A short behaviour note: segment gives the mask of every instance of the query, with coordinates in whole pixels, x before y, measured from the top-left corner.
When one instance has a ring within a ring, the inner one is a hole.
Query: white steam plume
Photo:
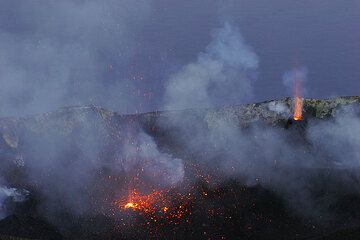
[[[122,0],[86,1],[66,0],[64,1],[41,1],[37,2],[19,1],[0,1],[0,8],[10,15],[6,15],[9,20],[0,22],[0,115],[5,116],[41,113],[70,105],[83,105],[96,104],[122,111],[135,106],[136,98],[129,93],[136,89],[133,83],[117,71],[109,72],[109,64],[113,64],[115,69],[123,70],[128,62],[134,49],[133,32],[151,13],[150,3],[146,0],[142,1]],[[127,23],[131,21],[131,29]],[[11,29],[9,25],[9,21],[11,21]]]
[[[270,128],[265,125],[255,123],[245,130],[239,127],[239,119],[230,112],[226,114],[215,114],[211,112],[206,112],[205,119],[198,118],[195,110],[189,114],[176,114],[161,122],[162,126],[177,129],[175,138],[180,140],[185,150],[198,157],[198,161],[205,161],[209,167],[219,169],[224,172],[224,179],[231,177],[239,178],[245,183],[249,185],[260,183],[264,186],[282,195],[289,203],[297,213],[312,216],[319,215],[328,202],[319,207],[312,195],[310,186],[312,179],[311,170],[335,165],[345,161],[348,166],[358,166],[360,145],[358,139],[359,134],[353,134],[352,128],[360,130],[358,118],[343,117],[337,119],[335,123],[327,123],[323,125],[310,121],[308,134],[303,141],[310,142],[314,148],[293,139],[298,137],[299,132],[277,128]],[[209,107],[225,103],[234,103],[234,99],[238,100],[251,96],[251,74],[257,69],[258,61],[256,56],[245,43],[239,32],[227,23],[223,28],[214,32],[212,41],[207,48],[206,53],[201,53],[196,61],[187,65],[179,72],[173,75],[166,86],[165,105],[166,109],[177,109],[199,107]],[[304,67],[292,69],[283,75],[283,83],[292,92],[296,81],[303,85],[307,82],[308,70]],[[268,109],[287,116],[290,112],[287,106],[279,104],[269,104]],[[324,150],[333,158],[330,164],[326,163],[326,156],[315,153],[314,149]],[[306,90],[301,92],[306,95]]]
[[[345,168],[360,168],[360,118],[356,113],[356,109],[342,109],[335,119],[333,121],[329,121],[310,124],[308,131],[308,135],[309,139],[315,147],[325,153],[331,166]]]
[[[135,168],[139,169],[143,169],[145,175],[151,182],[160,186],[172,186],[179,182],[181,182],[184,176],[184,166],[182,160],[177,158],[173,158],[170,154],[160,152],[153,138],[144,132],[140,132],[136,137],[132,139],[137,142],[128,142],[122,146],[122,151],[121,155],[123,161],[122,166],[126,172],[129,172]]]
[[[252,95],[251,85],[254,72],[258,66],[258,57],[245,42],[238,29],[232,26],[227,22],[223,27],[212,32],[213,39],[207,47],[205,52],[200,54],[195,62],[189,64],[183,67],[181,71],[172,76],[166,85],[165,98],[165,109],[179,109],[199,107],[207,107],[217,105],[232,104],[236,104]]]

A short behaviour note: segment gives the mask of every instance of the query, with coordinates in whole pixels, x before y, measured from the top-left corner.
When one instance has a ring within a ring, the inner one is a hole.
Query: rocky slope
[[[59,213],[66,215],[64,222],[72,219],[74,226],[60,227],[63,235],[69,239],[100,238],[116,239],[116,232],[103,230],[114,224],[112,220],[100,220],[94,229],[99,228],[99,231],[89,230],[103,213],[102,208],[111,204],[103,199],[113,199],[115,189],[122,188],[127,179],[122,176],[128,171],[125,166],[117,167],[119,156],[123,154],[119,149],[124,145],[128,147],[142,141],[142,132],[154,140],[155,147],[150,151],[157,158],[167,158],[171,156],[182,159],[186,163],[194,163],[199,164],[210,155],[217,159],[220,153],[217,145],[200,153],[190,146],[191,141],[199,136],[207,138],[209,129],[218,131],[224,125],[236,126],[230,132],[238,128],[245,132],[253,126],[261,126],[261,133],[266,129],[277,129],[286,135],[285,142],[291,142],[293,137],[303,136],[308,121],[324,122],[332,121],[346,109],[351,109],[357,113],[360,106],[360,97],[338,97],[324,100],[305,99],[303,108],[304,120],[290,128],[293,99],[288,98],[260,103],[225,107],[214,109],[193,109],[178,111],[155,112],[132,115],[125,115],[95,106],[79,107],[68,107],[49,113],[19,118],[1,118],[0,123],[0,174],[6,181],[6,185],[20,189],[27,189],[30,193],[29,199],[23,203],[5,202],[6,211],[12,215],[0,222],[0,233],[33,239],[62,239],[57,229],[59,223],[51,217],[58,218]],[[208,186],[210,192],[220,192],[222,196],[220,200],[215,196],[207,201],[216,206],[228,206],[223,214],[204,220],[202,215],[210,210],[205,207],[196,209],[190,222],[204,221],[203,225],[189,230],[189,226],[180,224],[174,228],[162,228],[163,236],[172,237],[174,232],[189,232],[188,238],[207,238],[203,233],[217,227],[218,231],[213,232],[215,238],[224,236],[229,239],[234,236],[252,239],[276,239],[286,236],[287,239],[309,239],[328,234],[329,226],[339,225],[338,220],[326,226],[318,222],[319,218],[324,218],[323,214],[307,218],[299,217],[288,209],[286,201],[279,199],[280,190],[266,182],[246,186],[237,178],[235,185],[224,183],[220,186]],[[334,171],[327,169],[315,170],[300,174],[298,169],[293,174],[296,179],[306,176],[306,183],[310,193],[316,195],[316,204],[321,204],[329,199],[335,198],[326,207],[346,221],[342,227],[349,228],[356,227],[360,219],[356,214],[351,214],[350,206],[356,206],[360,197],[357,190],[352,191],[343,175],[356,179],[353,183],[358,183],[358,172]],[[82,209],[87,204],[82,198],[86,194],[91,200],[88,206],[95,211],[97,217],[87,218]],[[144,229],[121,235],[120,239],[132,239],[145,236],[148,229]],[[300,149],[306,157],[320,151],[311,147],[306,139],[300,144],[306,146]],[[289,175],[289,168],[281,169],[275,164],[272,171]],[[60,198],[64,205],[54,208],[50,203]],[[80,215],[82,220],[66,216],[73,211]],[[158,166],[162,172],[174,171],[167,166]],[[259,132],[251,133],[246,137],[257,139]],[[61,199],[65,192],[71,194],[72,198]],[[206,167],[212,171],[219,167],[215,164]],[[44,209],[52,209],[51,216],[44,214]],[[115,176],[119,179],[116,183],[110,178]],[[194,201],[202,206],[202,199]],[[22,229],[21,234],[17,234],[17,227]],[[80,205],[73,206],[72,202],[80,202]],[[75,227],[81,230],[68,230]],[[250,143],[259,144],[258,140]],[[185,170],[185,178],[189,174]],[[151,164],[161,164],[156,161]],[[56,227],[50,227],[46,222]],[[84,195],[77,195],[83,191]]]

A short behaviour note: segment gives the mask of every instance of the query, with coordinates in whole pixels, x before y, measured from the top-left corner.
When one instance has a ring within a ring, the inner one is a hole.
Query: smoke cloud
[[[182,160],[162,151],[151,136],[145,133],[139,124],[132,125],[127,122],[118,122],[117,128],[109,124],[94,107],[80,107],[67,109],[27,123],[27,127],[18,132],[18,138],[10,134],[6,137],[8,142],[14,143],[10,150],[8,144],[0,142],[0,150],[9,154],[8,159],[2,159],[0,172],[3,176],[19,172],[22,177],[14,177],[19,184],[24,184],[36,198],[39,212],[51,222],[64,229],[67,221],[63,218],[67,216],[79,218],[96,216],[100,214],[111,214],[112,202],[121,195],[127,193],[128,188],[134,188],[140,191],[149,191],[155,188],[171,187],[183,180],[184,174],[184,165]],[[16,190],[9,188],[0,188],[1,204],[6,197],[18,198]],[[22,158],[22,164],[18,164],[18,158]],[[120,179],[115,182],[110,179]],[[2,217],[6,213],[2,211]],[[134,179],[135,185],[131,184]]]
[[[158,186],[162,187],[166,187],[173,186],[177,183],[181,182],[184,176],[184,166],[182,160],[177,158],[173,158],[170,154],[160,152],[153,138],[144,132],[141,132],[131,140],[122,146],[123,150],[121,154],[122,159],[123,163],[123,167],[126,172],[130,172],[135,169],[142,169],[145,176],[149,181]]]
[[[151,14],[151,9],[149,1],[118,1],[112,0],[100,1],[77,1],[73,0],[59,1],[41,1],[36,2],[10,1],[1,1],[0,8],[2,13],[0,24],[0,45],[1,49],[0,58],[0,115],[4,116],[34,113],[40,113],[70,105],[83,105],[96,104],[121,111],[132,111],[138,103],[136,97],[131,93],[136,92],[136,86],[127,78],[125,70],[136,44],[132,37],[137,29]]]
[[[16,159],[22,159],[21,169],[35,192],[40,192],[42,202],[41,211],[52,220],[65,210],[76,216],[88,216],[101,211],[106,185],[101,177],[107,174],[126,176],[138,169],[142,169],[142,177],[158,187],[169,187],[181,182],[184,177],[184,163],[189,155],[210,168],[220,170],[224,181],[230,178],[239,179],[248,185],[260,184],[286,197],[290,205],[299,212],[313,215],[316,204],[308,187],[313,178],[305,173],[310,169],[332,167],[358,167],[360,155],[360,125],[357,112],[341,115],[333,122],[308,121],[308,130],[298,145],[299,133],[292,129],[270,128],[260,120],[245,128],[241,126],[236,112],[209,111],[199,110],[172,113],[170,117],[161,120],[159,124],[172,135],[171,137],[185,154],[179,156],[163,149],[141,126],[120,126],[121,130],[108,129],[98,114],[90,115],[73,109],[75,114],[63,118],[72,120],[64,129],[56,129],[57,125],[46,125],[48,118],[32,124],[29,131],[21,132],[20,154]],[[136,91],[133,83],[124,78],[123,72],[114,69],[124,69],[135,46],[132,40],[132,30],[141,25],[152,12],[149,1],[121,1],[109,0],[106,5],[96,1],[69,1],[53,2],[43,1],[37,6],[25,2],[17,15],[16,28],[8,29],[5,21],[0,21],[0,45],[2,49],[0,56],[0,114],[5,115],[20,115],[51,110],[64,105],[79,105],[94,103],[124,112],[133,108],[136,101],[129,92]],[[165,85],[164,108],[168,110],[214,107],[237,104],[251,99],[253,95],[252,85],[255,80],[259,66],[259,58],[245,40],[238,29],[226,22],[223,27],[214,30],[211,35],[212,40],[197,58],[172,75]],[[292,90],[295,79],[305,84],[308,72],[307,68],[297,68],[285,73],[282,82]],[[2,186],[0,190],[0,218],[7,214],[2,208],[5,198],[21,199],[15,189]],[[288,106],[271,102],[266,107],[285,119],[290,113]],[[11,14],[11,5],[1,5]],[[68,122],[56,114],[57,122]],[[113,82],[114,77],[124,81]],[[131,30],[126,26],[132,21]],[[347,178],[346,183],[353,183]]]
[[[313,191],[318,185],[313,182],[322,181],[318,176],[313,176],[313,171],[342,166],[350,167],[359,166],[359,135],[355,133],[359,128],[359,119],[353,115],[337,113],[336,122],[309,120],[306,133],[299,129],[284,129],[270,127],[261,120],[255,121],[248,127],[240,127],[239,116],[229,108],[226,113],[221,110],[206,111],[192,110],[171,115],[168,119],[160,121],[160,125],[176,133],[170,137],[183,147],[184,152],[188,152],[200,162],[209,168],[223,171],[223,181],[233,177],[250,186],[260,184],[284,197],[292,209],[299,215],[325,220],[327,213],[327,209],[332,204],[331,200],[320,200],[313,196]],[[217,106],[224,104],[233,104],[251,98],[251,89],[252,77],[258,66],[258,59],[255,53],[247,46],[238,29],[227,23],[223,28],[214,31],[212,41],[206,49],[207,51],[199,55],[197,61],[186,65],[183,70],[173,75],[166,86],[165,105],[167,109],[176,109]],[[295,82],[304,86],[308,79],[308,70],[304,67],[299,67],[284,73],[283,82],[293,95]],[[281,103],[268,102],[266,108],[276,114],[279,119],[288,119],[291,115],[289,106]],[[339,185],[353,184],[358,180],[348,178],[333,180]],[[300,93],[305,95],[307,90]]]
[[[223,27],[212,32],[212,40],[206,48],[205,52],[199,54],[197,60],[183,67],[181,71],[171,76],[166,85],[165,98],[165,109],[169,109],[200,108],[230,104],[234,104],[249,98],[252,94],[252,89],[251,87],[255,72],[258,67],[258,57],[245,42],[238,29],[226,22]]]
[[[63,106],[96,104],[122,112],[135,112],[142,100],[138,98],[138,86],[127,70],[139,45],[134,36],[152,14],[151,1],[143,0],[135,2],[131,0],[81,1],[68,0],[64,1],[40,1],[36,3],[13,1],[4,1],[0,3],[1,14],[0,29],[0,86],[0,116],[22,116],[28,114],[49,112]],[[30,126],[30,131],[23,129],[19,131],[21,143],[16,140],[16,147],[19,153],[14,154],[15,163],[4,160],[1,170],[4,174],[15,167],[20,169],[32,191],[39,195],[41,202],[39,208],[43,215],[57,223],[57,218],[65,212],[75,216],[91,216],[100,212],[102,207],[110,202],[104,203],[106,184],[101,184],[103,173],[126,176],[138,169],[144,169],[142,177],[157,186],[171,186],[181,181],[185,172],[182,160],[160,151],[152,138],[137,127],[131,130],[134,135],[129,136],[125,133],[118,138],[108,139],[115,133],[105,127],[103,120],[87,108],[71,108],[70,112],[64,110],[63,115],[57,115],[55,122],[62,121],[70,124],[63,129],[58,129],[56,124],[52,125],[53,117]],[[9,197],[18,198],[16,189],[0,188],[0,202]],[[0,217],[5,216],[5,212],[1,211]],[[9,21],[13,21],[9,29]],[[45,132],[40,129],[50,129]],[[131,142],[125,140],[128,136]]]
[[[356,168],[360,167],[360,121],[358,109],[350,108],[339,110],[340,112],[334,120],[325,122],[311,124],[308,131],[309,139],[316,148],[321,150],[327,157],[333,167],[344,168]]]

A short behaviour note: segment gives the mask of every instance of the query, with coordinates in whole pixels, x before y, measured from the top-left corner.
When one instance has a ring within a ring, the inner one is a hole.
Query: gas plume
[[[246,129],[242,129],[239,125],[238,119],[230,113],[224,115],[207,112],[204,119],[199,119],[195,110],[183,114],[179,113],[169,117],[166,121],[162,120],[160,124],[170,129],[176,129],[175,138],[182,144],[185,152],[189,152],[198,157],[199,161],[205,161],[208,167],[223,171],[222,179],[236,178],[249,185],[260,184],[282,195],[297,214],[315,217],[326,216],[326,209],[330,202],[318,203],[311,193],[311,188],[306,187],[312,184],[313,178],[305,169],[314,169],[332,167],[344,161],[352,161],[354,165],[359,166],[357,159],[359,159],[357,135],[345,129],[357,128],[358,119],[350,116],[338,119],[335,124],[326,122],[322,125],[315,121],[310,121],[303,142],[296,141],[298,132],[294,131],[268,127],[260,121],[254,123]],[[236,101],[247,99],[252,95],[251,82],[258,65],[258,57],[245,42],[238,29],[226,23],[221,30],[215,31],[214,38],[207,48],[207,52],[201,53],[196,61],[185,66],[183,70],[173,75],[166,86],[165,107],[179,109],[186,108],[211,107],[220,105],[226,97],[222,98],[220,93],[227,93],[231,96],[236,93]],[[303,96],[307,93],[307,89],[300,89],[307,81],[308,70],[304,67],[299,67],[286,72],[283,77],[283,84],[288,87],[290,95],[295,95],[294,114],[293,118],[297,120],[302,119]],[[270,102],[268,109],[282,115],[291,116],[288,107]],[[319,155],[314,149],[324,149],[329,154]],[[344,145],[335,144],[338,137]],[[349,149],[346,155],[341,154],[345,149]],[[323,133],[330,136],[323,140]],[[311,142],[312,147],[307,146],[306,142]],[[347,141],[353,143],[345,147]],[[215,94],[211,91],[216,85]]]
[[[154,139],[149,133],[137,125],[121,126],[120,136],[113,137],[113,130],[106,128],[103,120],[96,115],[77,114],[70,116],[72,124],[61,133],[51,125],[45,127],[42,121],[30,131],[22,133],[21,154],[24,163],[21,169],[28,180],[43,201],[39,208],[44,215],[56,222],[57,216],[66,211],[75,216],[87,216],[101,212],[104,189],[108,183],[97,184],[104,172],[130,179],[141,177],[150,187],[166,188],[182,182],[185,174],[184,163],[189,156],[208,168],[222,171],[221,180],[238,179],[248,185],[260,184],[282,195],[296,212],[303,214],[316,215],[316,203],[307,187],[311,184],[311,179],[304,169],[346,166],[359,167],[360,134],[353,134],[360,129],[358,114],[345,109],[346,114],[332,122],[309,121],[305,140],[317,149],[321,149],[323,154],[314,154],[306,144],[299,144],[290,137],[298,132],[279,128],[273,129],[259,121],[246,129],[241,128],[235,114],[218,114],[208,110],[204,118],[200,117],[204,110],[197,109],[193,111],[176,112],[160,120],[159,125],[172,134],[171,138],[185,154],[173,153]],[[116,0],[106,11],[94,1],[77,3],[68,1],[50,6],[51,11],[41,13],[34,24],[40,35],[29,33],[22,39],[7,31],[0,40],[7,50],[0,57],[0,68],[10,70],[0,72],[2,114],[17,115],[35,111],[42,112],[58,106],[83,103],[93,97],[96,103],[121,110],[121,105],[132,107],[133,102],[122,88],[126,85],[102,85],[103,70],[99,66],[103,56],[100,50],[111,52],[115,49],[120,54],[128,54],[129,50],[120,45],[107,44],[121,39],[131,44],[125,22],[139,18],[137,4],[127,1],[125,9]],[[242,36],[239,29],[226,22],[223,27],[213,30],[212,39],[203,52],[179,71],[171,75],[166,83],[163,104],[166,110],[175,110],[193,108],[207,108],[235,104],[250,100],[253,94],[252,83],[256,78],[259,65],[259,58]],[[306,68],[296,68],[284,74],[282,82],[292,90],[295,79],[304,85],[308,72]],[[56,15],[52,19],[65,18],[68,30],[61,33],[50,32],[60,23],[54,20],[46,24],[41,20],[50,14]],[[15,188],[2,187],[0,191],[0,205],[6,197],[17,197]],[[287,106],[269,103],[268,108],[281,115],[291,115]],[[105,24],[87,22],[94,17],[104,20]],[[126,192],[130,186],[118,184],[120,191]],[[16,42],[18,55],[14,56],[12,42]],[[116,13],[120,9],[125,13],[115,21],[112,17],[122,15]],[[147,16],[149,9],[143,6],[140,11]],[[119,30],[108,32],[104,26]],[[97,35],[89,34],[94,31],[100,31]],[[42,133],[41,129],[52,129]],[[104,154],[108,149],[112,154]],[[354,183],[347,179],[348,184]],[[80,75],[82,81],[77,81]]]
[[[3,12],[0,27],[0,44],[1,48],[0,61],[0,115],[4,117],[47,112],[64,106],[96,104],[124,112],[135,112],[135,108],[138,104],[138,99],[130,93],[136,92],[136,87],[130,79],[125,76],[124,70],[129,61],[136,46],[132,36],[137,26],[142,26],[144,22],[151,14],[151,9],[149,1],[136,1],[126,0],[122,1],[108,0],[99,2],[94,0],[82,1],[67,0],[65,1],[40,1],[36,3],[19,1],[1,1],[0,8]],[[128,26],[127,22],[131,22],[132,30]],[[10,20],[12,28],[8,28]],[[113,81],[115,77],[118,81]]]
[[[238,103],[252,96],[252,85],[259,62],[257,55],[252,51],[251,47],[246,44],[238,29],[226,22],[223,27],[212,31],[212,40],[206,48],[205,52],[199,54],[196,61],[188,64],[179,72],[172,75],[166,84],[165,99],[164,104],[166,109],[172,110],[179,109],[207,107]]]

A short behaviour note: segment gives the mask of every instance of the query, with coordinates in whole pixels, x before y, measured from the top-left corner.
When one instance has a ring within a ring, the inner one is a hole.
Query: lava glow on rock
[[[128,199],[124,203],[123,200],[117,202],[117,206],[123,209],[130,209],[134,211],[137,211],[145,213],[155,213],[157,210],[159,206],[157,205],[166,205],[168,202],[162,191],[157,191],[153,190],[153,192],[149,194],[145,195],[141,195],[140,193],[135,190],[134,190],[129,193]]]
[[[135,189],[130,192],[128,196],[114,202],[116,207],[116,208],[122,212],[126,212],[130,211],[136,214],[144,216],[149,221],[148,223],[149,225],[150,221],[154,223],[159,222],[163,222],[167,224],[172,224],[177,225],[181,222],[186,221],[185,217],[192,214],[188,206],[192,203],[192,193],[184,194],[172,192],[169,190],[153,190],[151,193],[142,195]]]
[[[147,224],[153,223],[159,225],[178,225],[181,223],[187,223],[189,218],[192,214],[192,209],[196,201],[207,197],[207,191],[199,191],[190,179],[185,178],[183,182],[179,185],[166,188],[151,188],[145,187],[145,183],[137,176],[136,176],[130,180],[132,188],[131,186],[125,196],[123,196],[113,202],[116,210],[127,215],[140,216],[147,221]],[[196,179],[206,185],[208,185],[211,177],[207,174],[202,173],[197,165],[187,164],[186,169],[192,172],[191,179]],[[138,189],[144,189],[141,191]]]

